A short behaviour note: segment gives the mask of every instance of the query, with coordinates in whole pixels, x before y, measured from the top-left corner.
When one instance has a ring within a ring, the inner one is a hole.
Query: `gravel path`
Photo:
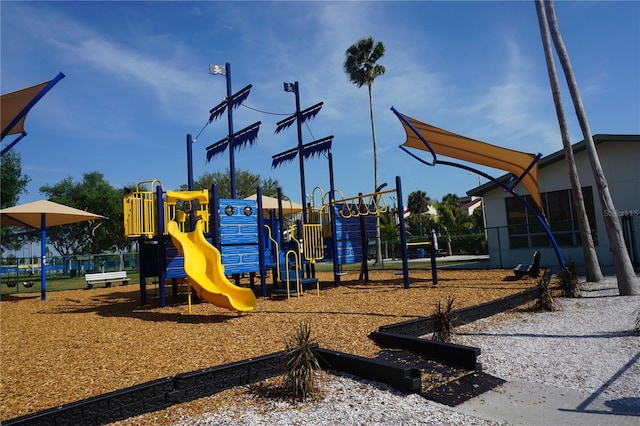
[[[640,334],[632,332],[637,311],[640,307],[640,296],[617,297],[617,285],[613,276],[600,283],[584,285],[583,297],[576,299],[561,299],[561,310],[539,314],[526,312],[502,314],[459,328],[456,342],[481,348],[482,352],[480,359],[486,372],[507,380],[521,380],[597,394],[601,398],[627,401],[640,415]],[[319,401],[296,405],[272,399],[263,399],[250,392],[240,392],[233,403],[226,401],[224,410],[184,418],[175,426],[198,425],[301,425],[305,424],[322,425],[348,424],[357,425],[482,425],[508,424],[473,417],[415,395],[404,395],[383,385],[360,380],[352,377],[328,375],[324,383],[325,393]]]

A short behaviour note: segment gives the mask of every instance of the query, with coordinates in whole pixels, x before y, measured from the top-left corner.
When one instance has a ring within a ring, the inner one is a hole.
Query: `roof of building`
[[[596,146],[606,142],[640,142],[640,135],[634,134],[628,134],[624,135],[616,134],[598,134],[591,136]],[[565,157],[564,149],[561,149],[539,160],[538,168],[542,169],[564,159]],[[471,189],[467,191],[467,195],[472,196],[481,196],[485,193],[498,187],[499,186],[495,182],[489,181],[489,182]],[[574,154],[586,150],[586,142],[583,140],[572,145]],[[507,173],[497,178],[498,181],[503,182],[508,181],[512,174]]]

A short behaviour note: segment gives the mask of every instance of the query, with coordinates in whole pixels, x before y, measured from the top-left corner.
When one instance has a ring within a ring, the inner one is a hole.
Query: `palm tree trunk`
[[[378,189],[378,171],[377,148],[376,135],[375,131],[374,118],[373,99],[372,94],[372,84],[368,84],[368,89],[370,108],[370,115],[372,131],[373,145],[374,167],[374,182],[375,186],[374,191]],[[381,237],[380,230],[380,217],[379,213],[376,208],[376,263],[381,265],[382,261]]]
[[[569,167],[569,175],[573,196],[574,206],[576,210],[582,244],[586,273],[587,282],[600,282],[603,278],[594,245],[589,220],[586,211],[578,173],[565,118],[556,70],[553,58],[551,43],[544,6],[541,0],[535,0],[536,7],[550,83],[563,143],[564,151]]]
[[[640,281],[636,276],[625,243],[621,226],[614,204],[609,191],[607,182],[603,172],[588,123],[577,84],[565,46],[561,37],[552,1],[546,0],[545,5],[546,15],[551,34],[560,62],[562,66],[585,142],[588,155],[594,175],[602,207],[605,226],[613,255],[614,264],[620,295],[640,295]]]

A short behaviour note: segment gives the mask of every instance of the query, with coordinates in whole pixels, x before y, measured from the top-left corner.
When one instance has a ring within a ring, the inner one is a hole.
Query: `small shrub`
[[[537,283],[538,293],[538,297],[534,305],[533,309],[539,311],[553,311],[557,310],[557,306],[556,302],[553,297],[551,292],[550,283],[551,272],[546,270],[543,276]]]
[[[635,324],[634,331],[640,333],[640,307],[636,312]]]
[[[565,263],[566,267],[566,270],[562,270],[558,275],[560,282],[560,288],[562,292],[562,297],[573,298],[577,298],[581,297],[580,290],[580,285],[578,277],[579,274],[577,266],[575,261],[571,260],[567,260]]]
[[[436,308],[433,314],[434,322],[434,331],[432,337],[435,340],[446,342],[450,342],[455,334],[455,328],[457,320],[457,317],[453,311],[453,308],[455,300],[453,297],[449,297],[443,302],[436,302]]]
[[[317,392],[316,375],[316,371],[320,368],[318,359],[314,348],[316,344],[311,338],[311,330],[308,322],[301,322],[299,327],[296,332],[295,336],[286,341],[286,365],[282,383],[283,390],[289,394],[294,401],[303,401]]]

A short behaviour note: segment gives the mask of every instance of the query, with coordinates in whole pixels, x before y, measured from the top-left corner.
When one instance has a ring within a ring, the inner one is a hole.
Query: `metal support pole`
[[[231,83],[231,67],[230,63],[225,63],[227,98],[228,132],[229,138],[228,143],[230,171],[230,198],[235,199],[237,194],[236,192],[235,169],[233,134],[234,133],[233,126],[232,100]]]
[[[404,276],[404,288],[407,289],[410,287],[409,277],[408,262],[408,256],[404,212],[402,189],[400,176],[396,176],[396,190],[398,201],[399,216],[400,232],[400,238],[402,250],[403,278]]]
[[[332,154],[330,151],[328,154],[329,170],[330,183],[329,204],[329,211],[331,227],[331,240],[333,256],[333,263],[334,281],[336,287],[340,285],[340,272],[339,267],[337,237],[335,206],[335,191]]]

